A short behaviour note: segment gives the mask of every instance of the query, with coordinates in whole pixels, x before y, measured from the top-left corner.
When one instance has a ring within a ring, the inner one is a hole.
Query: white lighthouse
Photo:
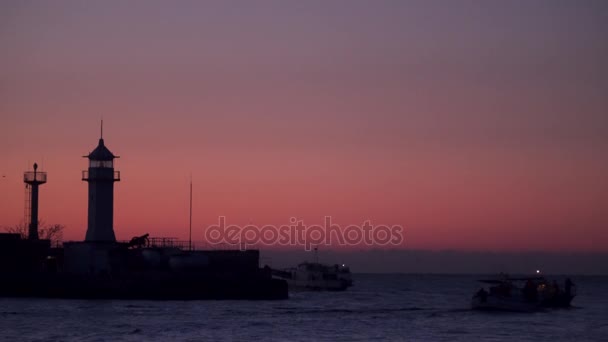
[[[104,144],[102,127],[102,133],[98,145],[89,155],[84,157],[89,159],[89,166],[88,170],[82,172],[82,180],[88,182],[88,226],[85,239],[86,242],[116,242],[113,226],[113,210],[114,182],[120,181],[120,172],[114,170],[114,159],[119,157],[114,155]]]

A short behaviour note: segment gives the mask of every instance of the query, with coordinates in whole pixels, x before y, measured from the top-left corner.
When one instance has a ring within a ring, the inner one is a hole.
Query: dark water
[[[608,341],[608,277],[573,277],[579,288],[579,294],[573,302],[575,308],[533,313],[484,313],[469,310],[469,297],[478,287],[474,276],[387,275],[355,275],[355,287],[340,293],[304,292],[292,294],[289,301],[196,301],[192,302],[164,301],[88,301],[74,300],[0,299],[0,338],[11,341],[66,340],[104,341],[177,340],[192,341],[207,340],[346,341],[394,340],[423,341],[549,341]]]

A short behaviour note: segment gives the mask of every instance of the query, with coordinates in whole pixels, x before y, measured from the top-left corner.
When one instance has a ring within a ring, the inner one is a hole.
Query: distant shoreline
[[[352,273],[359,274],[363,273],[376,274],[420,274],[453,275],[495,275],[502,272],[510,274],[532,274],[537,270],[541,270],[542,274],[553,275],[608,275],[608,253],[575,252],[566,252],[562,253],[554,252],[482,252],[436,251],[410,250],[379,250],[351,251],[319,250],[319,262],[331,264],[336,263],[350,265]],[[303,261],[310,261],[313,257],[312,253],[299,250],[281,251],[261,249],[261,262],[275,268],[292,267]]]

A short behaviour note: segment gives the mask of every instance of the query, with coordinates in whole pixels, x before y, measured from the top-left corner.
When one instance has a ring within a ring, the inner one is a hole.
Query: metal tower
[[[26,214],[26,218],[25,223],[28,227],[28,239],[33,240],[39,240],[38,231],[38,203],[39,185],[45,184],[47,180],[46,172],[37,172],[38,165],[35,162],[33,166],[34,171],[28,171],[24,172],[24,183],[26,183],[26,194],[29,195],[26,199],[26,211],[29,206],[29,214]]]
[[[83,156],[89,159],[89,166],[88,170],[82,172],[82,180],[88,182],[88,226],[86,234],[85,241],[90,242],[115,242],[116,240],[113,228],[113,206],[114,182],[120,181],[120,172],[114,170],[114,159],[119,157],[114,155],[104,144],[103,135],[103,122],[102,125],[102,134],[97,147],[87,156]]]

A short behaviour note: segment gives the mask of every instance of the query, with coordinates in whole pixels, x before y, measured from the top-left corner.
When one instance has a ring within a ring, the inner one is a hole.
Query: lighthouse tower
[[[113,228],[113,204],[114,182],[120,181],[120,172],[114,170],[114,159],[118,158],[105,146],[103,138],[103,122],[102,124],[101,135],[98,145],[89,155],[84,157],[89,159],[89,166],[88,170],[82,172],[82,180],[88,182],[88,226],[85,239],[86,242],[115,242],[116,240]]]
[[[38,199],[39,189],[39,185],[45,184],[47,180],[46,172],[37,171],[38,167],[37,163],[33,163],[33,167],[34,171],[26,171],[24,174],[24,183],[26,183],[27,189],[26,207],[26,224],[28,224],[28,239],[33,240],[38,240],[39,237],[38,232],[38,209],[39,203]]]

